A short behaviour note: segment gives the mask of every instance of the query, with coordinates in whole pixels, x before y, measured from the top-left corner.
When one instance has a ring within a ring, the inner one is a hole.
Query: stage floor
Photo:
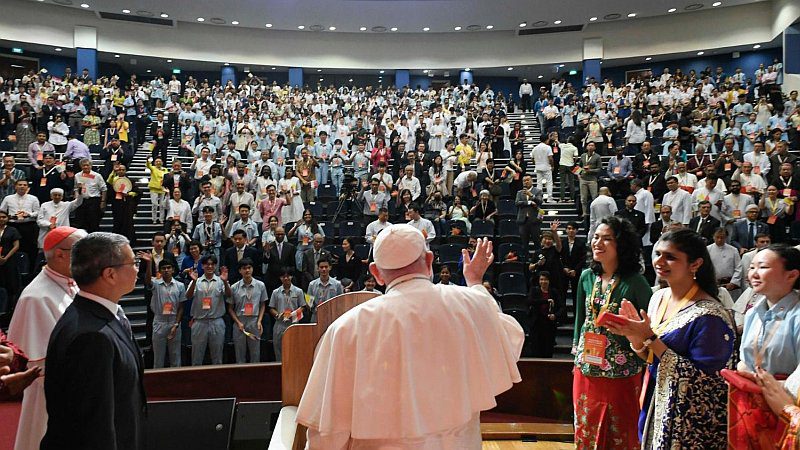
[[[555,442],[528,442],[505,440],[500,441],[484,441],[482,445],[482,450],[572,450],[576,447],[573,443]]]

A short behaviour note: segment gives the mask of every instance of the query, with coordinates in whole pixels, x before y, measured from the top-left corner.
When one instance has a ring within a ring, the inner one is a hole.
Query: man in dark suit
[[[282,269],[286,268],[294,274],[296,270],[296,261],[295,259],[296,247],[287,241],[285,237],[285,229],[282,227],[277,227],[275,231],[275,242],[271,243],[264,243],[264,257],[263,261],[267,266],[267,270],[265,282],[269,293],[281,285],[280,277]]]
[[[515,205],[518,209],[517,218],[517,222],[522,243],[526,252],[529,248],[529,243],[532,239],[536,248],[540,245],[541,221],[539,217],[539,207],[542,203],[543,194],[542,190],[533,186],[533,181],[530,175],[523,176],[523,189],[517,192],[515,201]]]
[[[704,200],[698,203],[699,211],[699,215],[691,219],[688,227],[702,236],[706,243],[710,245],[713,241],[714,232],[720,227],[720,221],[712,216],[710,214],[712,205],[708,200]]]
[[[163,129],[166,133],[167,137],[170,138],[172,133],[167,121],[165,121],[163,112],[158,112],[156,115],[156,120],[151,122],[149,126],[149,134],[154,137],[158,129]]]
[[[627,195],[625,202],[625,208],[618,210],[615,214],[616,216],[627,219],[634,227],[640,239],[647,233],[647,226],[645,222],[645,217],[643,212],[634,209],[637,201],[635,195]]]
[[[768,225],[758,220],[759,212],[758,206],[750,204],[746,210],[746,218],[741,219],[734,223],[730,244],[734,246],[743,254],[755,248],[756,248],[756,235],[761,234],[769,234],[769,230]]]
[[[121,297],[134,289],[137,276],[136,258],[126,238],[117,234],[96,232],[77,242],[72,249],[72,275],[80,290],[73,302],[58,321],[50,337],[47,354],[48,366],[44,384],[47,403],[48,421],[47,431],[41,443],[41,450],[65,449],[101,450],[114,449],[136,450],[144,448],[143,423],[146,412],[146,400],[143,382],[143,364],[140,351],[132,335],[130,323],[118,303]]]
[[[645,189],[651,193],[656,203],[660,203],[667,190],[666,181],[664,175],[660,169],[660,163],[650,164],[650,173],[642,179],[645,183]]]
[[[261,256],[257,250],[247,244],[247,233],[243,230],[239,229],[233,232],[232,238],[234,245],[226,250],[223,255],[223,266],[228,268],[229,278],[229,283],[232,284],[240,280],[242,277],[238,269],[240,260],[244,258],[248,258],[252,261],[253,273],[254,277],[260,277],[261,273]]]
[[[177,159],[172,162],[172,171],[164,176],[161,184],[170,195],[177,186],[180,189],[183,199],[192,204],[194,200],[190,197],[191,191],[191,181],[190,177],[186,172],[182,170],[182,165],[181,161]]]
[[[324,237],[320,234],[316,234],[314,237],[312,247],[303,253],[302,262],[301,288],[306,291],[310,282],[319,276],[318,271],[318,261],[324,258],[330,261],[334,260],[330,252],[322,248],[324,241]]]
[[[650,225],[650,240],[652,244],[655,244],[664,232],[677,222],[671,219],[672,213],[672,208],[668,205],[662,205],[660,211],[660,215],[658,219]]]
[[[583,270],[586,266],[587,254],[586,240],[576,236],[579,226],[578,222],[570,222],[566,228],[566,237],[561,238],[562,242],[560,255],[562,260],[564,274],[573,296],[577,295],[577,283]]]

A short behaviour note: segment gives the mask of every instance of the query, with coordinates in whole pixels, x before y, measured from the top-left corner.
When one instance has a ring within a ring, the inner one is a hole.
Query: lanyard
[[[771,201],[773,200],[769,198],[765,198],[766,202],[771,212],[771,215],[774,216],[778,213],[777,212],[779,205],[780,200],[775,201]]]
[[[662,297],[656,317],[654,330],[657,334],[661,335],[666,328],[666,326],[685,306],[695,295],[699,289],[699,285],[695,283],[693,286],[680,301],[677,309],[665,320],[665,315],[671,294],[667,293]]]
[[[754,351],[754,365],[756,368],[761,366],[767,348],[772,339],[783,325],[783,321],[773,327],[772,328],[765,337],[762,344],[759,346],[759,339],[766,325],[762,321],[762,325],[759,329],[754,337],[752,344]]]
[[[605,292],[601,293],[600,302],[600,310],[595,312],[596,295],[602,288],[602,277],[597,275],[589,300],[591,316],[593,320],[597,318],[599,314],[608,309],[611,299],[611,295],[614,289],[616,288],[618,281],[615,274],[608,282]]]
[[[203,279],[208,280],[208,288],[206,289],[201,289],[200,290],[199,285],[197,289],[201,291],[205,295],[201,295],[201,298],[210,297],[210,295],[215,285],[216,281],[213,277],[211,280],[206,279],[208,278],[203,277]]]

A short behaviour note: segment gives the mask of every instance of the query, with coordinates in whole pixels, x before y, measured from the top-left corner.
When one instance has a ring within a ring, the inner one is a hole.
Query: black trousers
[[[99,231],[99,227],[103,212],[100,208],[100,197],[92,197],[84,199],[84,200],[81,206],[76,209],[75,220],[77,226],[84,229],[89,233]]]
[[[26,272],[30,272],[34,266],[38,252],[38,227],[35,221],[28,222],[9,222],[9,225],[17,229],[21,235],[20,246],[20,250],[28,256],[28,266]]]
[[[531,110],[531,95],[529,94],[523,94],[521,97],[521,104],[520,106],[523,112],[528,112],[526,111]]]
[[[528,222],[518,224],[522,244],[524,249],[530,253],[529,244],[532,239],[536,250],[540,247],[541,225],[540,221],[526,221]],[[526,260],[530,260],[529,255],[526,255]]]

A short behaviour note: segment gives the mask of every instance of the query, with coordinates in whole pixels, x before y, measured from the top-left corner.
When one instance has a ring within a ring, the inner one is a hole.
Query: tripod
[[[336,223],[338,218],[347,202],[351,201],[352,203],[357,209],[359,211],[363,210],[363,206],[362,202],[358,200],[358,197],[353,190],[348,188],[346,192],[341,194],[338,201],[337,208],[332,219],[333,223]],[[348,211],[345,212],[345,216],[346,215],[351,212],[348,207]]]

